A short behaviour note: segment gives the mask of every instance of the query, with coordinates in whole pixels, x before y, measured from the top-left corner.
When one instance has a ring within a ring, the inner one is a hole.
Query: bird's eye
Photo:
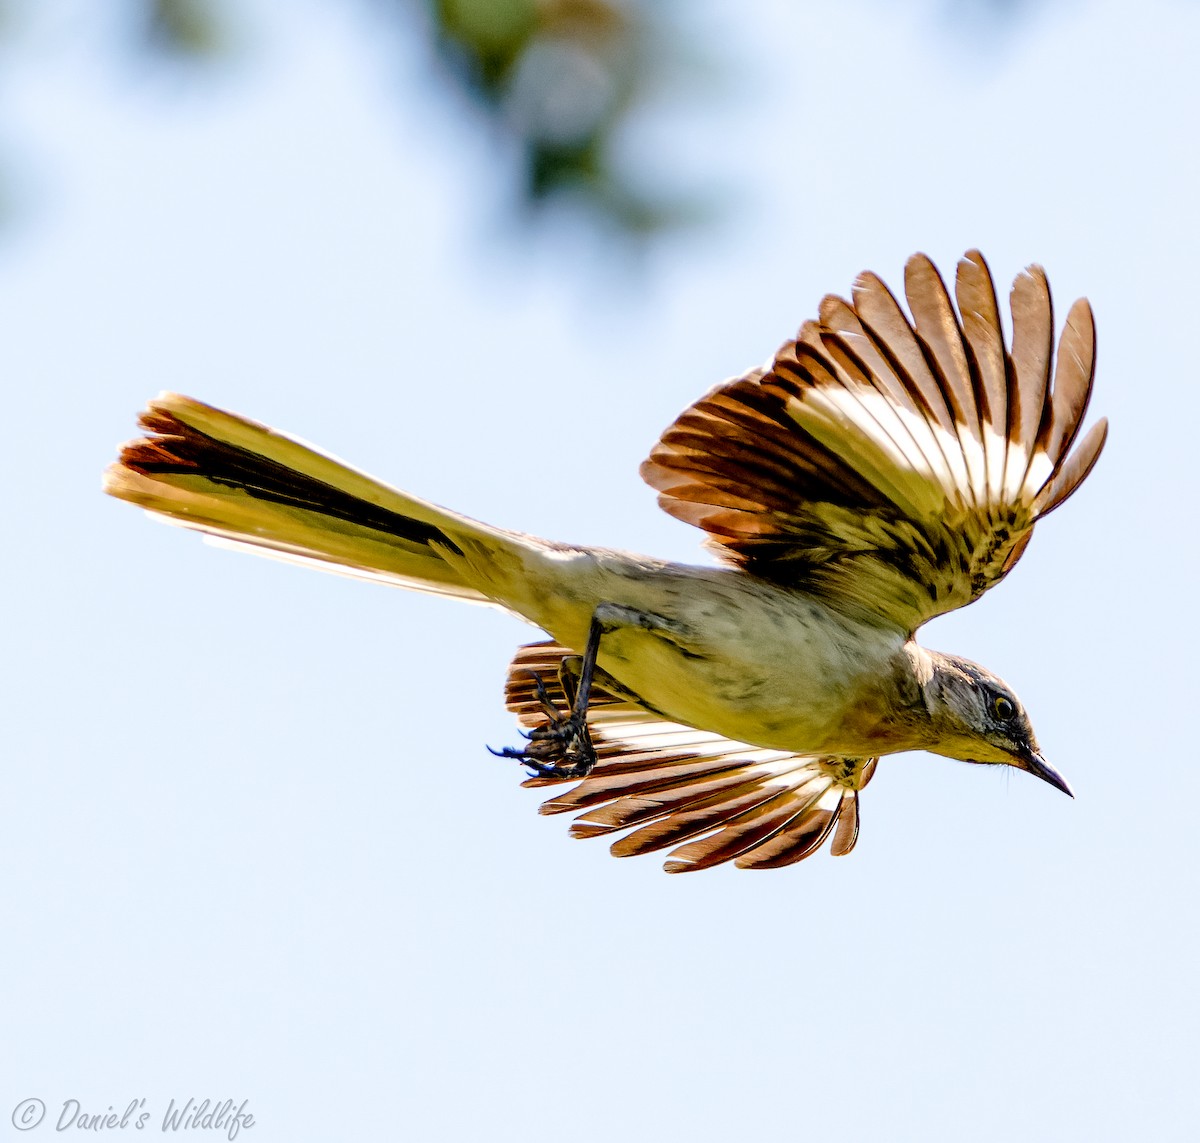
[[[996,696],[992,702],[993,713],[996,719],[1001,722],[1009,722],[1015,715],[1016,711],[1013,702],[1005,696]]]

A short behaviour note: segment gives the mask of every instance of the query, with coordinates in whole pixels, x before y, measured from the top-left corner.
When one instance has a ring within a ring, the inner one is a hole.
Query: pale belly
[[[602,637],[599,665],[651,708],[670,719],[756,745],[799,752],[864,757],[907,747],[894,741],[895,725],[888,717],[896,661],[905,640],[899,631],[852,623],[818,601],[724,569],[685,568],[588,553],[588,561],[575,566],[544,596],[539,615],[529,615],[563,644],[581,651],[596,602],[611,602],[663,618],[673,627],[666,633],[621,626]]]

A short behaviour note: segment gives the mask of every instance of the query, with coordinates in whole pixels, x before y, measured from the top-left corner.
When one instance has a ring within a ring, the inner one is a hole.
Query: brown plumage
[[[871,273],[860,276],[850,301],[827,296],[817,322],[810,322],[776,354],[771,366],[719,386],[682,414],[664,433],[640,471],[668,513],[706,530],[717,555],[764,577],[801,586],[849,605],[873,607],[913,631],[928,619],[971,602],[1006,574],[1020,556],[1036,522],[1064,502],[1089,472],[1105,442],[1106,422],[1100,420],[1075,452],[1070,453],[1091,393],[1095,340],[1090,306],[1081,299],[1069,312],[1051,385],[1053,315],[1044,275],[1036,266],[1016,280],[1012,294],[1013,352],[1006,353],[991,277],[979,252],[970,252],[959,265],[957,287],[961,325],[935,267],[921,254],[910,260],[905,276],[912,323],[883,283]]]

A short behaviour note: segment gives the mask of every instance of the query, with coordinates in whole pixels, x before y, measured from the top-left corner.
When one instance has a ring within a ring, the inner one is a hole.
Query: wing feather
[[[857,279],[852,297],[868,333],[882,356],[888,360],[891,370],[898,374],[910,391],[919,395],[931,426],[941,430],[935,437],[948,468],[953,489],[963,489],[969,484],[965,460],[953,443],[957,441],[954,419],[946,396],[931,370],[921,345],[895,297],[877,276],[866,272]]]
[[[990,273],[981,255],[972,250],[960,261],[956,281],[956,293],[964,336],[972,354],[980,385],[981,427],[987,476],[987,500],[993,502],[1002,498],[1008,435],[1008,393],[1007,360],[998,305]]]
[[[849,373],[834,367],[811,346],[799,342],[776,359],[775,374],[780,381],[788,382],[793,398],[784,406],[798,425],[831,453],[840,450],[840,459],[869,484],[870,492],[861,499],[918,509],[911,499],[904,478],[911,470],[905,456],[884,426],[884,410],[895,411],[883,401],[871,401],[874,390],[864,386],[855,386]],[[847,434],[845,429],[847,422],[858,431]],[[878,417],[872,406],[878,406]]]
[[[1040,520],[1058,507],[1072,495],[1089,473],[1097,461],[1107,436],[1107,422],[1102,420],[1093,425],[1077,448],[1072,451],[1063,465],[1034,501],[1034,508]]]
[[[739,868],[758,869],[780,868],[802,860],[822,845],[831,832],[837,820],[842,799],[839,794],[833,807],[825,804],[826,798],[819,799],[808,812],[795,815],[772,837],[759,845],[752,851],[735,859],[735,863]]]
[[[1011,357],[1014,381],[1010,388],[1009,446],[1003,499],[1012,501],[1019,498],[1030,477],[1035,446],[1043,419],[1050,380],[1053,330],[1053,307],[1048,283],[1041,266],[1033,265],[1015,279],[1010,295],[1013,328]]]
[[[1094,322],[1090,306],[1085,299],[1078,299],[1071,308],[1059,342],[1050,411],[1050,421],[1046,450],[1050,460],[1056,464],[1070,449],[1078,433],[1084,411],[1089,401],[1093,384],[1096,346]]]
[[[909,260],[905,272],[906,294],[914,320],[916,334],[925,347],[953,417],[957,437],[968,475],[965,491],[971,504],[985,503],[987,484],[981,427],[972,378],[963,343],[963,335],[946,287],[936,269],[927,257],[918,255]]]
[[[663,868],[670,873],[698,871],[732,860],[741,868],[752,868],[754,855],[764,848],[770,848],[774,838],[808,809],[813,799],[794,799],[780,793],[763,804],[741,814],[718,832],[686,843],[673,850]]]
[[[831,856],[846,856],[852,851],[857,841],[859,829],[859,799],[858,792],[854,791],[845,799],[840,817],[835,828],[831,845]]]
[[[703,528],[720,555],[766,578],[795,583],[834,602],[869,609],[910,632],[927,619],[970,602],[1007,574],[1022,553],[1037,519],[1068,498],[1094,464],[1106,438],[1103,422],[1074,447],[1090,399],[1095,361],[1095,326],[1086,300],[1072,306],[1055,356],[1052,303],[1044,272],[1034,265],[1016,278],[1011,295],[1012,350],[1007,352],[994,286],[983,256],[971,250],[957,268],[954,301],[931,261],[919,254],[909,261],[905,279],[911,322],[880,278],[868,273],[857,278],[850,302],[830,296],[821,301],[818,321],[805,323],[767,368],[718,387],[682,415],[658,442],[641,471],[668,513]]]
[[[954,481],[939,438],[940,428],[935,420],[930,421],[924,400],[908,378],[897,373],[889,359],[880,352],[873,338],[854,309],[845,300],[829,294],[821,303],[820,314],[821,327],[842,340],[862,363],[874,385],[888,404],[894,407],[924,461],[914,467],[917,473],[927,475],[931,483],[944,491],[943,499],[953,493]]]

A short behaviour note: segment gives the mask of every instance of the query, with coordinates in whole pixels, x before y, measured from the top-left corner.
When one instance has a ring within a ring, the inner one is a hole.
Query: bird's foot
[[[499,750],[487,749],[496,756],[517,760],[529,769],[532,776],[565,780],[579,779],[587,776],[595,765],[597,758],[584,715],[574,710],[564,716],[552,702],[540,677],[534,674],[536,693],[548,722],[525,735],[529,743],[523,748],[506,747]]]

